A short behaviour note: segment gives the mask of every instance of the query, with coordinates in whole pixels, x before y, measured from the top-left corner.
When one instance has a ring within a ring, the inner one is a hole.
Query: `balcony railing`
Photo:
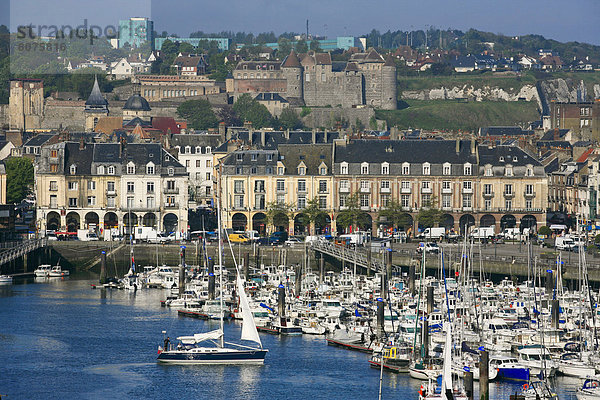
[[[106,191],[106,195],[111,196],[115,196],[117,195],[117,191],[114,189],[111,190],[107,189]]]
[[[164,203],[164,208],[170,208],[168,209],[177,208],[179,207],[178,203],[174,202],[168,202]]]
[[[348,187],[343,187],[341,185],[339,189],[340,193],[348,193],[350,192],[350,188]]]
[[[511,198],[515,196],[515,192],[509,191],[511,192],[507,191],[504,191],[504,197]]]
[[[164,193],[167,194],[179,194],[179,188],[175,187],[176,188],[168,188],[168,187],[164,189]]]
[[[58,187],[56,186],[54,187],[50,186],[49,189],[49,191],[58,191]]]
[[[452,188],[442,188],[442,194],[452,194]]]
[[[391,188],[389,187],[381,187],[380,190],[381,193],[391,193]]]
[[[370,187],[361,187],[360,190],[361,193],[370,193]]]
[[[462,191],[462,193],[468,194],[472,194],[473,193],[473,189],[471,188],[464,188],[463,186]]]
[[[410,194],[411,192],[411,188],[409,187],[402,187],[401,189],[401,193],[406,194]]]
[[[536,196],[536,195],[535,191],[531,192],[525,191],[524,193],[524,197],[528,198],[532,198]]]
[[[422,187],[421,190],[422,194],[423,193],[429,194],[432,193],[432,189],[430,187],[428,188]]]
[[[482,194],[483,197],[486,198],[490,198],[494,197],[494,193],[493,191],[487,192],[484,191]]]

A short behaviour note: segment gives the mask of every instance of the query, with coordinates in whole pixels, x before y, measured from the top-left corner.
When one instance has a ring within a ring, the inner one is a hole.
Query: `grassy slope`
[[[386,111],[380,110],[375,111],[377,118],[387,120],[389,126],[396,126],[401,129],[412,128],[430,130],[475,131],[481,127],[490,126],[511,126],[523,124],[540,119],[536,102],[477,102],[461,103],[456,101],[442,100],[422,101],[410,100],[406,102],[409,107],[401,110]]]

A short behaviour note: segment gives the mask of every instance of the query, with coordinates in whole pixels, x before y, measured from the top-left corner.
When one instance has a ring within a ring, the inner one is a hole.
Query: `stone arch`
[[[128,235],[133,233],[133,228],[138,225],[138,216],[134,213],[127,213],[123,216],[124,234]]]
[[[462,215],[459,221],[459,223],[461,235],[465,235],[467,231],[468,228],[475,225],[475,218],[470,214],[465,214],[463,215]]]
[[[453,230],[454,228],[454,217],[450,214],[443,214],[440,221],[440,227],[444,227],[448,230]]]
[[[55,231],[59,231],[61,227],[61,219],[59,213],[57,212],[52,211],[47,214],[46,219],[46,229],[48,230]]]
[[[500,223],[500,228],[502,232],[505,228],[512,228],[516,227],[517,224],[516,219],[514,215],[508,214],[506,214],[501,218]]]
[[[144,215],[142,219],[142,225],[145,227],[151,227],[156,228],[156,221],[157,219],[155,214],[151,212],[149,212]]]
[[[232,217],[232,229],[235,231],[246,231],[247,223],[247,217],[245,214],[241,213],[234,213]]]
[[[173,213],[169,213],[163,216],[163,228],[165,232],[165,233],[169,234],[174,232],[177,231],[178,225],[178,216]]]
[[[273,225],[275,229],[275,231],[287,231],[289,226],[289,216],[282,212],[280,212],[273,215]]]
[[[327,234],[331,233],[331,218],[328,214],[323,212],[317,216],[317,218],[315,221],[315,233],[318,234]]]
[[[77,232],[77,230],[81,228],[80,217],[80,215],[76,212],[69,212],[66,216],[67,233],[68,232]]]
[[[359,216],[358,221],[358,228],[362,231],[370,231],[372,228],[373,221],[372,216],[368,213],[364,212],[363,215]]]
[[[526,228],[532,228],[533,231],[537,231],[537,220],[535,216],[531,215],[526,215],[522,217],[520,221],[520,225],[521,231]]]
[[[85,227],[91,231],[96,231],[96,233],[99,229],[99,217],[97,213],[95,212],[88,212],[85,216]]]
[[[496,223],[496,220],[494,216],[490,214],[486,214],[482,216],[480,220],[480,226],[483,227],[494,227]]]
[[[294,231],[293,233],[297,235],[306,234],[306,231],[309,225],[308,217],[304,214],[303,213],[299,213],[294,216]]]
[[[117,215],[113,212],[107,212],[104,216],[104,229],[117,228],[118,228],[118,219]]]
[[[258,232],[259,232],[260,235],[264,235],[266,232],[266,228],[267,218],[265,214],[263,213],[257,213],[253,215],[252,220],[252,229]]]

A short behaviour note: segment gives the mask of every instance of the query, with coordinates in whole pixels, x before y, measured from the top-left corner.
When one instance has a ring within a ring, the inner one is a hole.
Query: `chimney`
[[[316,129],[313,129],[312,132],[312,144],[316,144]]]
[[[476,152],[476,142],[475,138],[471,138],[471,154],[475,154]]]
[[[81,137],[79,143],[79,149],[80,151],[85,149],[85,144],[84,139],[85,138]]]
[[[328,131],[326,128],[324,131],[324,143],[328,143]]]
[[[260,131],[260,136],[261,146],[264,148],[266,145],[266,133],[262,128]]]
[[[460,152],[460,139],[456,139],[456,145],[455,150],[456,154],[459,154]]]
[[[559,129],[557,128],[555,128],[553,134],[553,139],[554,141],[558,141],[560,138]]]
[[[226,126],[225,122],[220,122],[218,128],[219,134],[221,138],[222,142],[226,140]]]
[[[289,128],[288,130],[287,128],[284,132],[284,137],[285,135],[286,140],[289,140],[290,136]]]

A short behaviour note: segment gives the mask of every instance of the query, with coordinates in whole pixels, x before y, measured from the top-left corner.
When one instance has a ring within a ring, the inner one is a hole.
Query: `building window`
[[[388,194],[383,194],[380,199],[381,201],[381,207],[388,207],[390,202],[390,195]]]
[[[285,190],[285,181],[280,179],[276,181],[276,190],[279,192],[284,192]]]
[[[340,189],[346,190],[349,189],[349,181],[347,180],[341,180],[340,183]]]
[[[410,181],[402,181],[401,184],[401,189],[408,190],[410,189]]]
[[[258,154],[256,153],[252,153],[251,156],[251,161],[257,161],[258,159]]]
[[[243,173],[243,168],[241,166],[237,166],[239,167],[236,167],[236,174],[238,175],[242,175]]]
[[[464,181],[463,184],[463,189],[470,190],[472,190],[472,181]]]
[[[410,207],[410,196],[408,195],[401,195],[401,205],[403,208],[407,208]]]
[[[306,171],[306,168],[302,166],[303,167],[298,167],[298,175],[305,175]]]
[[[133,193],[135,188],[134,182],[127,182],[127,192],[129,193]]]
[[[464,175],[471,175],[472,173],[472,168],[471,164],[465,164],[464,167]]]
[[[505,209],[508,211],[512,210],[512,200],[510,199],[506,199],[505,202]]]
[[[235,180],[234,183],[234,193],[239,194],[243,194],[244,192],[244,181],[242,180]]]
[[[50,195],[50,203],[49,207],[55,209],[58,207],[57,204],[57,195]]]
[[[253,167],[255,166],[251,167],[250,172],[252,174],[257,174],[257,167]]]
[[[146,174],[149,175],[153,175],[155,173],[155,169],[154,165],[147,165],[146,170]]]
[[[533,204],[532,200],[527,200],[525,201],[526,207],[525,205],[526,210],[531,210],[533,208]]]
[[[96,182],[91,180],[87,182],[87,189],[90,190],[95,190],[96,188]]]
[[[327,209],[327,196],[319,196],[319,209],[324,210],[322,209]]]
[[[69,198],[68,203],[69,207],[77,207],[77,198]]]
[[[369,190],[370,188],[370,182],[366,180],[361,180],[360,182],[360,186],[361,190]]]
[[[285,204],[285,194],[277,194],[276,198],[277,204]]]
[[[257,192],[261,193],[265,192],[265,189],[264,180],[258,180],[254,182],[254,191]]]
[[[472,196],[470,195],[463,195],[463,208],[471,208],[472,206]]]
[[[451,175],[451,164],[445,163],[443,166],[443,175]]]
[[[361,174],[366,175],[364,174],[369,174],[369,167],[368,163],[362,163],[361,166]]]
[[[525,191],[527,195],[533,195],[534,191],[533,189],[533,185],[531,184],[527,184],[526,187],[526,191]]]
[[[442,184],[442,189],[448,190],[451,189],[451,182],[449,181],[443,181]]]
[[[381,181],[380,186],[381,184],[381,189],[390,189],[390,181],[386,180],[382,180],[384,181]]]
[[[493,176],[493,172],[491,166],[490,168],[489,166],[485,168],[485,176]]]
[[[301,192],[306,192],[306,181],[304,180],[299,180],[298,183],[298,191]]]
[[[105,171],[105,170],[104,166],[98,166],[97,169],[97,174],[100,175],[104,175]]]
[[[508,176],[513,176],[513,170],[512,166],[507,166],[505,169],[505,175]]]
[[[68,190],[73,190],[73,191],[78,189],[78,183],[76,182],[68,182]]]
[[[327,173],[327,168],[325,167],[321,167],[320,170],[320,175],[326,175]]]
[[[50,157],[53,158],[57,158],[58,156],[58,151],[56,150],[51,150],[50,153]]]
[[[50,181],[50,185],[49,190],[52,191],[57,191],[58,189],[57,181]]]
[[[107,184],[107,191],[112,192],[116,191],[115,190],[115,182],[113,181],[108,181]]]
[[[341,194],[339,198],[339,204],[340,208],[342,207],[346,207],[347,205],[348,195],[346,194]]]
[[[268,161],[272,161],[273,159],[273,154],[270,153],[266,155],[266,160]]]
[[[135,174],[135,166],[131,164],[130,163],[127,167],[127,174]]]
[[[431,182],[429,181],[422,181],[422,189],[428,190],[426,189],[431,189]]]
[[[322,193],[326,193],[327,191],[327,181],[324,180],[320,180],[319,183],[319,192]]]
[[[234,208],[236,209],[240,209],[244,208],[244,195],[234,195]]]
[[[277,169],[278,175],[284,175],[284,167],[278,167]]]
[[[297,208],[300,209],[304,209],[306,206],[306,200],[305,196],[299,196],[298,199],[297,204]]]
[[[410,173],[410,164],[406,163],[404,163],[402,167],[402,175],[409,175]]]
[[[87,199],[87,205],[90,206],[95,206],[96,204],[96,197],[94,196],[88,196]]]
[[[527,177],[531,177],[534,176],[533,168],[529,166],[528,166],[526,170],[526,175]]]
[[[430,164],[428,163],[424,163],[423,166],[422,171],[423,175],[430,175]]]
[[[115,167],[113,166],[108,166],[107,171],[108,174],[110,175],[114,175],[115,173]]]
[[[504,191],[505,195],[512,195],[513,193],[513,188],[512,184],[505,184],[505,189]]]
[[[77,170],[77,169],[76,165],[71,165],[70,168],[70,174],[72,175],[76,174]]]
[[[147,182],[147,193],[154,193],[154,182]]]
[[[484,202],[484,207],[485,211],[490,211],[491,209],[491,200],[487,199]]]
[[[341,172],[339,173],[346,175],[348,174],[348,164],[344,162],[344,163],[341,164]]]
[[[384,175],[389,175],[389,164],[387,163],[383,163],[381,167],[381,174]]]
[[[155,208],[155,198],[151,196],[146,198],[146,207],[150,209]]]
[[[492,185],[490,184],[484,184],[484,194],[487,195],[491,195],[492,193]]]
[[[361,194],[360,197],[360,206],[363,207],[370,207],[370,195],[368,194]]]
[[[421,198],[421,206],[424,207],[430,207],[431,205],[431,195],[429,194],[423,194]]]
[[[448,194],[444,194],[443,196],[442,194],[442,207],[445,208],[451,208],[452,206],[452,196]]]

